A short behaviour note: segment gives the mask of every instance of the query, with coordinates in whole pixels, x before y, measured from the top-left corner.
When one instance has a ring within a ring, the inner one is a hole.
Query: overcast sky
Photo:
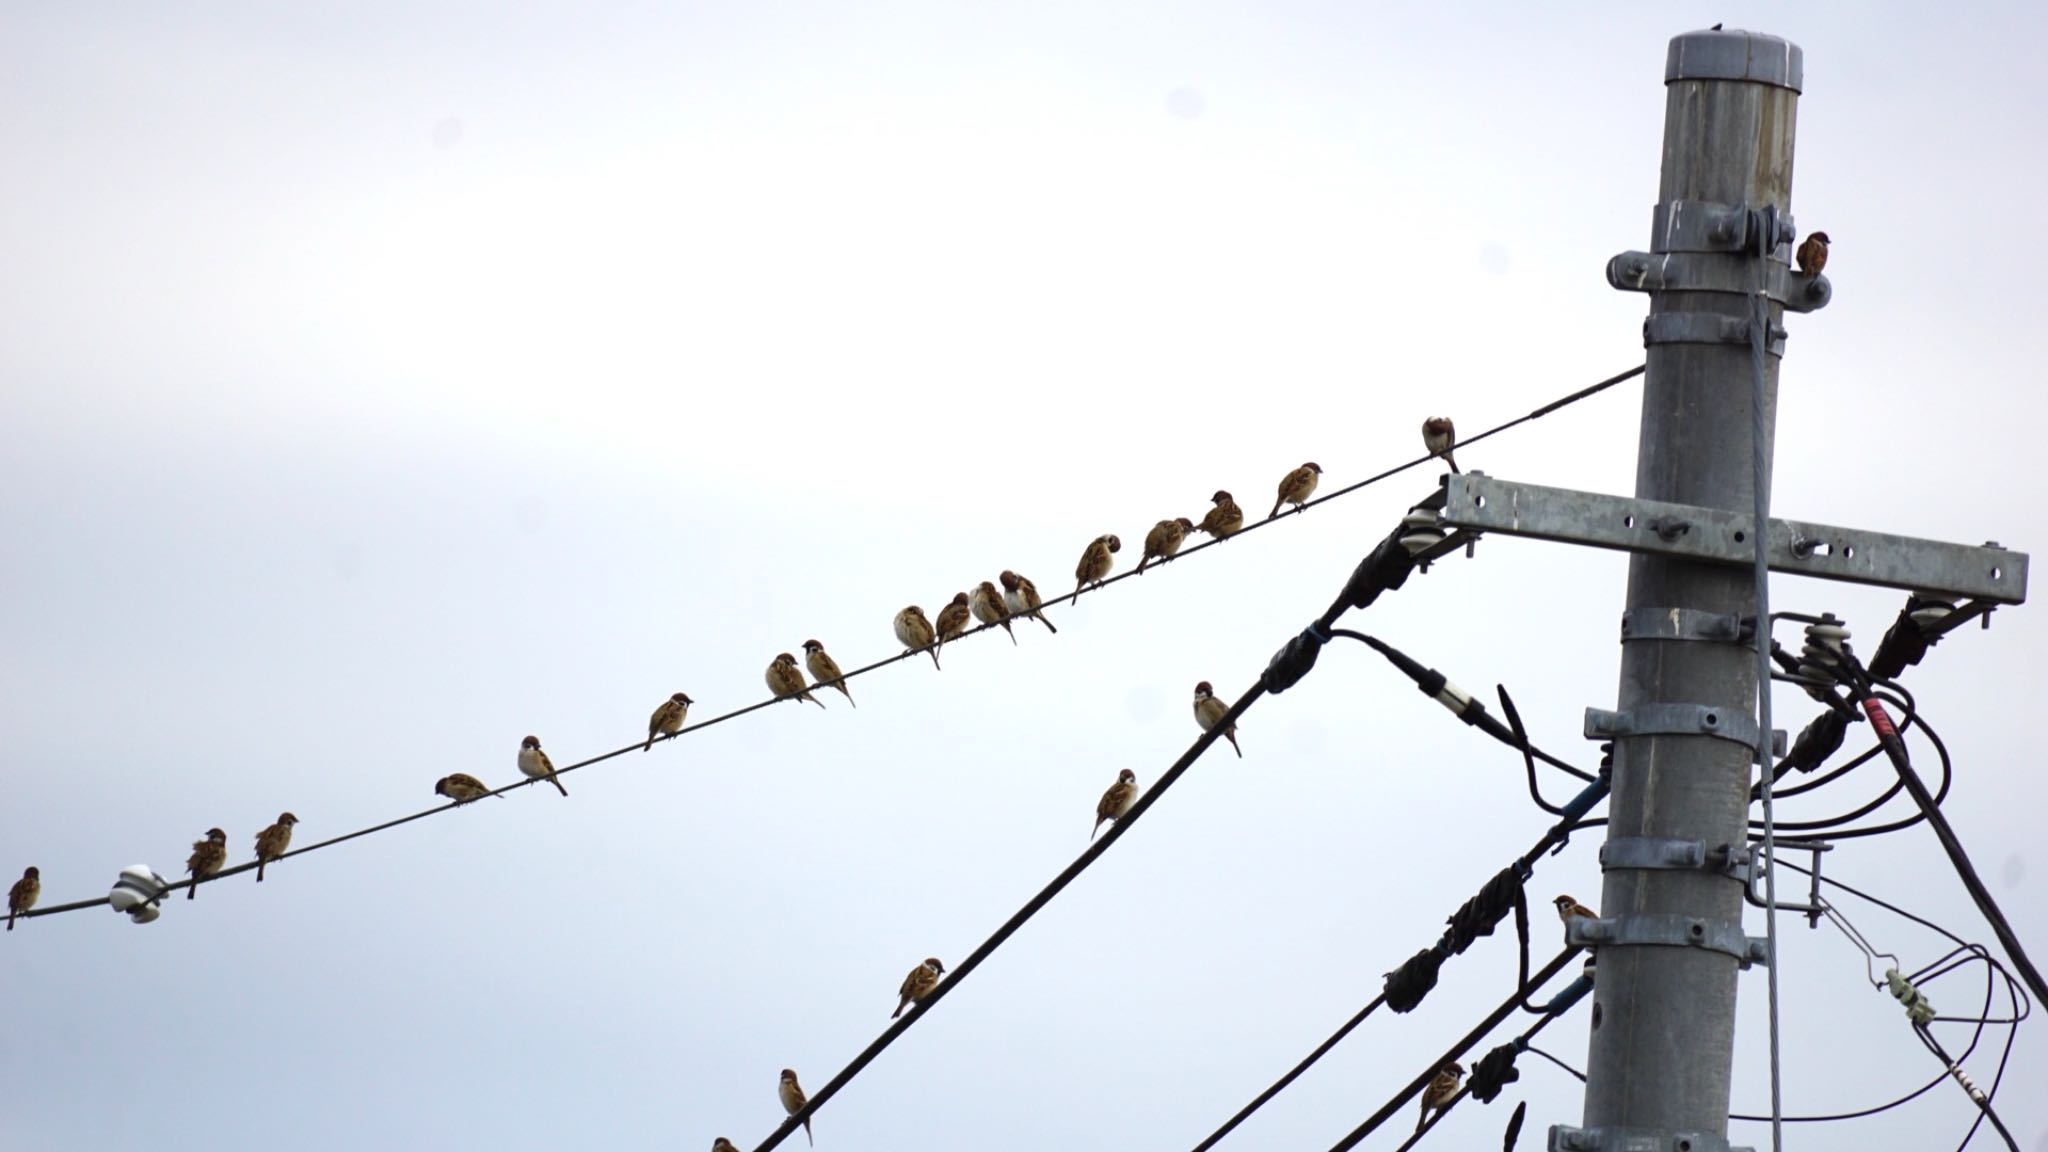
[[[1282,473],[1315,459],[1333,488],[1415,455],[1421,417],[1447,412],[1469,433],[1640,362],[1644,298],[1605,286],[1608,257],[1649,243],[1669,36],[1720,21],[1789,36],[1807,52],[1793,213],[1834,236],[1832,307],[1788,320],[1774,509],[1787,516],[2031,550],[2048,542],[2038,453],[2048,244],[2026,210],[2047,179],[2039,6],[1798,5],[1073,4],[1059,0],[998,12],[951,4],[35,4],[0,9],[0,739],[0,883],[38,864],[48,904],[102,895],[124,864],[178,874],[193,839],[219,824],[236,858],[287,807],[303,844],[425,807],[447,771],[506,784],[529,731],[563,764],[634,739],[661,698],[686,690],[703,717],[762,698],[764,665],[816,636],[849,667],[895,652],[889,618],[1015,568],[1057,592],[1091,536],[1119,532],[1127,565],[1153,520],[1200,514],[1219,485],[1261,516]],[[1425,469],[1111,589],[1036,625],[857,680],[858,707],[785,705],[535,788],[207,887],[144,928],[99,910],[26,921],[0,946],[0,1143],[11,1149],[707,1148],[717,1134],[749,1147],[778,1123],[777,1069],[819,1086],[887,1024],[902,975],[926,954],[957,962],[1082,847],[1096,798],[1125,766],[1149,786],[1195,733],[1187,696],[1198,678],[1233,698],[1435,478]],[[1364,651],[1333,647],[1309,680],[1246,717],[1243,761],[1211,754],[1099,863],[816,1117],[824,1149],[1188,1148],[1361,1006],[1475,888],[1543,832],[1512,757],[1473,735]],[[1544,745],[1588,765],[1581,710],[1614,704],[1624,557],[1496,538],[1355,619],[1483,695],[1506,682]],[[1947,640],[1907,679],[1957,759],[1949,813],[2022,937],[2048,958],[2036,711],[2048,687],[2040,612],[2024,606]],[[1939,1072],[1841,934],[1782,920],[1787,1110],[1830,1113],[1880,1103]],[[1512,943],[1496,937],[1451,964],[1419,1012],[1374,1019],[1225,1147],[1325,1148],[1510,990]],[[1622,493],[1634,480],[1635,383],[1460,454],[1494,476]],[[1836,850],[1827,870],[1981,941],[1991,939],[1925,828]],[[1791,1130],[1798,1149],[1950,1148],[1972,1109],[1948,1084],[1882,1119]],[[1492,1148],[1514,1100],[1531,1101],[1524,1150],[1580,1115],[1579,1085],[1533,1057],[1500,1103],[1459,1108],[1432,1144]],[[2048,1149],[2048,1032],[2023,1032],[1998,1106],[2028,1152]],[[1773,606],[1846,615],[1868,653],[1903,599],[1893,592],[1779,579]],[[1742,978],[1735,1109],[1767,1109],[1763,972]],[[1538,868],[1538,952],[1555,948],[1550,895],[1599,896],[1595,835]],[[1914,968],[1946,949],[1924,929],[1849,901],[1855,924]],[[1883,788],[1883,762],[1783,811],[1788,819],[1844,811]],[[1928,989],[1944,1013],[1975,1011],[1983,984],[1965,973]],[[1583,1064],[1584,1010],[1549,1030],[1550,1050]],[[1813,705],[1785,692],[1778,721],[1796,730]]]

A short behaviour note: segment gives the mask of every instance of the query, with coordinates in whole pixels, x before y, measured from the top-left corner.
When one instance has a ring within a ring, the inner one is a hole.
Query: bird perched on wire
[[[997,590],[991,581],[981,581],[969,596],[969,606],[975,619],[984,624],[999,624],[1016,644],[1016,637],[1008,618],[1009,614],[1002,595]]]
[[[528,735],[523,740],[517,759],[517,765],[520,771],[529,778],[546,779],[555,786],[565,798],[568,793],[557,777],[550,759],[541,748],[541,744],[536,736]]]
[[[1573,918],[1598,919],[1597,913],[1578,902],[1568,894],[1560,894],[1553,902],[1561,920],[1568,928]]]
[[[775,698],[804,700],[817,704],[822,710],[826,706],[808,691],[803,675],[793,655],[785,652],[778,654],[767,668],[765,674],[765,680]]]
[[[1205,532],[1218,539],[1222,539],[1234,534],[1242,528],[1244,519],[1243,512],[1228,491],[1219,489],[1212,496],[1212,507],[1196,527],[1200,531]]]
[[[1117,781],[1105,791],[1098,804],[1096,812],[1097,819],[1091,834],[1091,842],[1099,832],[1101,823],[1120,820],[1129,810],[1137,797],[1138,789],[1135,773],[1129,769],[1122,769],[1119,774]]]
[[[935,632],[930,621],[918,606],[911,605],[898,612],[893,620],[894,631],[898,640],[906,646],[906,654],[921,649],[931,648],[935,639]],[[930,652],[936,669],[940,667],[938,652],[935,648]]]
[[[1187,535],[1195,526],[1191,520],[1182,517],[1158,522],[1147,534],[1143,553],[1137,570],[1141,575],[1150,561],[1157,559],[1162,562],[1169,560],[1178,552]]]
[[[841,669],[819,641],[810,638],[803,645],[806,655],[806,665],[816,686],[830,685],[840,691],[852,706],[857,707],[844,680]]]
[[[1456,441],[1454,422],[1449,417],[1430,417],[1422,424],[1422,434],[1426,449],[1431,455],[1442,457],[1453,473],[1460,471],[1453,457],[1452,448]]]
[[[711,1152],[740,1152],[728,1139],[723,1137],[719,1137],[714,1140]]]
[[[258,867],[256,878],[258,882],[262,882],[267,863],[280,859],[288,849],[292,836],[292,828],[299,820],[288,811],[280,814],[277,821],[257,834],[255,841],[255,851]]]
[[[1277,498],[1269,519],[1278,515],[1283,504],[1293,504],[1297,512],[1310,498],[1318,486],[1321,469],[1315,462],[1308,462],[1288,473],[1279,483]]]
[[[1214,696],[1211,684],[1205,680],[1195,686],[1193,704],[1194,714],[1200,728],[1206,732],[1220,722],[1228,710],[1228,706]],[[1235,738],[1235,723],[1225,727],[1224,735],[1240,759],[1242,754]]]
[[[218,873],[224,865],[227,853],[226,834],[221,828],[208,829],[204,839],[193,843],[192,852],[187,861],[187,870],[194,882],[187,890],[188,901],[195,898],[198,882],[211,877]]]
[[[689,706],[695,702],[683,692],[676,692],[667,700],[661,703],[649,718],[648,737],[642,752],[649,750],[657,736],[673,736],[684,726]]]
[[[971,618],[971,610],[966,592],[956,594],[940,611],[936,621],[936,646],[933,652],[935,663],[945,643],[960,636],[965,630]]]
[[[1004,590],[1004,605],[1011,617],[1034,617],[1056,635],[1058,629],[1041,613],[1042,600],[1034,584],[1026,578],[1010,570],[1004,570],[998,578]]]
[[[891,1019],[898,1017],[912,1002],[920,1002],[934,990],[944,970],[943,964],[936,958],[928,958],[908,974],[899,990],[900,999],[898,1007]]]
[[[1120,539],[1115,534],[1106,534],[1097,537],[1088,545],[1076,569],[1077,586],[1074,595],[1076,601],[1083,588],[1091,583],[1098,587],[1109,574],[1114,566],[1113,554],[1119,552],[1121,547]]]
[[[807,1097],[798,1083],[796,1075],[793,1070],[785,1068],[781,1071],[778,1092],[780,1100],[788,1114],[793,1116],[804,1108],[807,1102]],[[809,1119],[806,1118],[803,1123],[808,1143],[814,1145]]]
[[[16,916],[31,910],[39,898],[40,892],[39,868],[31,866],[26,868],[21,878],[10,887],[8,894],[8,916],[7,931],[12,932]]]
[[[1824,232],[1816,231],[1809,234],[1797,249],[1795,257],[1800,274],[1809,278],[1819,276],[1825,268],[1829,254],[1829,236]]]
[[[458,805],[489,795],[491,790],[477,778],[464,773],[453,773],[438,780],[434,789],[435,793],[453,800]]]
[[[1421,1116],[1418,1121],[1417,1132],[1421,1131],[1428,1123],[1432,1110],[1442,1112],[1457,1094],[1465,1070],[1459,1062],[1452,1060],[1441,1067],[1424,1090],[1421,1097]]]

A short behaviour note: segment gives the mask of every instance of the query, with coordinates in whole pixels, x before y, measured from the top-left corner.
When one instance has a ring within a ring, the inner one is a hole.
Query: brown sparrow
[[[798,1083],[796,1075],[793,1070],[785,1068],[781,1071],[778,1091],[780,1100],[788,1114],[794,1115],[805,1107],[808,1099]],[[814,1145],[809,1119],[807,1117],[803,1123],[808,1143]]]
[[[1121,546],[1120,539],[1113,534],[1105,534],[1094,539],[1087,547],[1076,569],[1077,584],[1074,596],[1076,600],[1083,588],[1091,583],[1098,587],[1109,574],[1114,566],[1113,554],[1120,551]]]
[[[1091,834],[1091,842],[1098,833],[1102,823],[1119,820],[1129,811],[1139,793],[1135,773],[1129,769],[1122,769],[1117,780],[1102,796],[1097,807],[1097,819]]]
[[[684,725],[689,707],[694,701],[684,693],[678,691],[657,707],[650,717],[647,742],[643,747],[643,752],[650,749],[657,736],[671,736],[679,732]]]
[[[1435,1110],[1441,1113],[1458,1093],[1464,1070],[1461,1064],[1454,1060],[1442,1066],[1424,1090],[1421,1097],[1421,1114],[1417,1128],[1418,1133],[1428,1123],[1431,1111]]]
[[[1212,497],[1213,506],[1196,528],[1218,539],[1226,538],[1242,529],[1244,519],[1243,513],[1229,492],[1219,489]]]
[[[257,881],[262,882],[267,863],[281,858],[289,847],[292,835],[292,828],[299,820],[288,811],[281,814],[275,823],[265,828],[256,835],[255,851],[258,864]]]
[[[1826,265],[1829,254],[1829,238],[1825,232],[1816,231],[1809,234],[1797,249],[1795,258],[1800,274],[1810,278],[1820,275]]]
[[[959,637],[965,630],[971,618],[971,610],[966,592],[956,594],[946,606],[941,609],[936,622],[937,645],[933,652],[935,663],[946,642]]]
[[[1159,522],[1148,532],[1137,571],[1141,575],[1150,561],[1156,559],[1162,562],[1169,560],[1178,552],[1187,535],[1196,526],[1188,519],[1184,517]]]
[[[1006,570],[999,575],[999,580],[1004,590],[1004,605],[1011,617],[1034,617],[1056,635],[1058,629],[1041,613],[1042,600],[1034,584],[1026,578],[1010,570]]]
[[[806,665],[816,686],[830,685],[843,693],[850,704],[857,707],[843,678],[844,675],[834,659],[825,651],[823,645],[815,639],[809,639],[803,645],[806,655]]]
[[[1228,706],[1222,701],[1214,697],[1211,684],[1207,681],[1201,681],[1195,686],[1193,704],[1194,714],[1200,728],[1205,732],[1214,727],[1228,711]],[[1223,732],[1240,759],[1242,754],[1235,738],[1235,725],[1231,724]]]
[[[1453,473],[1460,471],[1452,455],[1452,446],[1457,442],[1453,421],[1447,417],[1430,417],[1422,424],[1422,434],[1426,449],[1431,455],[1442,457]]]
[[[40,895],[39,869],[33,866],[25,869],[23,876],[10,887],[8,894],[8,916],[7,931],[12,932],[16,916],[32,909]]]
[[[437,782],[434,790],[436,794],[449,798],[459,805],[490,794],[491,790],[478,779],[465,773],[453,773],[442,778]]]
[[[1553,902],[1560,916],[1560,920],[1568,925],[1573,918],[1579,917],[1598,919],[1597,913],[1581,904],[1567,894],[1560,894]]]
[[[193,880],[192,886],[187,889],[188,900],[196,898],[196,890],[199,881],[212,877],[220,871],[226,860],[226,833],[218,827],[207,830],[205,839],[192,843],[193,850],[187,861],[187,869]]]
[[[714,1140],[712,1148],[712,1152],[740,1152],[727,1138],[719,1137]]]
[[[900,998],[899,1005],[891,1019],[899,1017],[912,1002],[920,1002],[933,991],[944,972],[943,964],[937,958],[928,958],[906,976],[899,990]]]
[[[528,734],[523,740],[517,759],[519,770],[528,777],[537,779],[544,778],[551,782],[565,798],[568,793],[557,777],[551,761],[542,749],[537,737]]]
[[[1278,515],[1283,504],[1293,503],[1298,511],[1310,498],[1318,486],[1321,468],[1313,462],[1308,462],[1287,474],[1279,484],[1277,498],[1269,519]]]
[[[785,652],[778,654],[767,668],[764,679],[777,699],[791,699],[806,700],[816,704],[822,709],[826,706],[807,690],[803,674],[799,668],[793,655]]]
[[[990,581],[981,581],[969,596],[969,606],[975,619],[984,624],[999,624],[1016,644],[1014,632],[1008,618],[1009,614],[1002,597]]]
[[[932,625],[918,606],[912,605],[902,610],[895,616],[893,624],[896,638],[906,646],[906,654],[921,649],[929,648],[934,644],[935,634]],[[938,653],[934,648],[930,653],[934,661],[935,669],[940,667]]]

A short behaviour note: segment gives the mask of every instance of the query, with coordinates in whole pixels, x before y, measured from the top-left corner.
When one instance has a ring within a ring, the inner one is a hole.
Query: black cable
[[[1977,1105],[1981,1113],[1980,1119],[1989,1119],[1995,1129],[2012,1152],[2021,1152],[2013,1136],[1996,1113],[1989,1097],[1972,1091],[1967,1079],[1958,1079],[1973,1103]],[[1915,1033],[1926,1047],[1940,1060],[1949,1073],[1960,1074],[1959,1063],[1950,1056],[1924,1026],[1915,1029]],[[1965,1147],[1978,1126],[1974,1123],[1962,1143]]]
[[[1196,1146],[1191,1152],[1205,1152],[1220,1142],[1249,1117],[1290,1085],[1339,1043],[1353,1030],[1386,1001],[1386,994],[1382,992],[1340,1027],[1306,1057]]]

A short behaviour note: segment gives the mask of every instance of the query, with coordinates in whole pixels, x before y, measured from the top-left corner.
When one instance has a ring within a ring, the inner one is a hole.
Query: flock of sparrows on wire
[[[928,650],[937,670],[945,643],[962,635],[972,620],[1002,627],[1016,643],[1012,620],[1035,619],[1056,635],[1057,627],[1042,613],[1045,603],[1032,580],[1007,569],[999,575],[1000,593],[993,582],[981,581],[972,592],[957,593],[932,622],[916,604],[897,612],[892,627],[906,654]],[[1245,515],[1227,490],[1212,495],[1212,507],[1198,524],[1184,517],[1158,521],[1147,534],[1137,571],[1172,560],[1192,532],[1204,532],[1221,541],[1242,529]],[[814,638],[803,643],[809,685],[793,654],[780,652],[768,666],[764,677],[774,697],[823,704],[810,689],[833,687],[854,703],[841,668]],[[1115,534],[1104,534],[1089,542],[1077,566],[1075,592],[1055,599],[1072,599],[1109,577],[1122,544]],[[216,875],[227,863],[226,832],[214,827],[194,846],[186,868],[192,880],[186,898],[195,899],[198,884]],[[1091,841],[1103,824],[1124,818],[1139,795],[1136,773],[1126,767],[1098,801]],[[1269,520],[1290,505],[1299,512],[1318,488],[1322,468],[1308,461],[1281,479]],[[288,810],[255,836],[256,881],[263,881],[265,866],[286,854],[297,818]],[[933,992],[946,969],[938,958],[927,958],[910,972],[901,985],[895,1017]],[[658,738],[679,734],[694,700],[677,691],[650,715],[643,752]],[[525,777],[548,780],[565,798],[568,793],[536,736],[523,738],[515,763]],[[1444,1065],[1422,1095],[1423,1122],[1456,1094],[1465,1069],[1454,1061]],[[1457,439],[1451,418],[1434,416],[1421,425],[1425,448],[1458,472],[1451,450]],[[16,916],[33,908],[40,895],[40,871],[31,865],[9,890],[7,931],[13,931]],[[457,772],[437,780],[434,791],[460,805],[490,794],[493,790],[473,775]],[[1193,713],[1200,729],[1210,731],[1229,710],[1205,679],[1194,687]],[[788,1113],[795,1114],[808,1102],[793,1070],[782,1069],[777,1094]],[[1561,921],[1596,915],[1566,894],[1555,899]],[[1815,233],[1798,253],[1805,272],[1811,245],[1819,241],[1814,273],[1826,259],[1825,234]],[[725,1137],[715,1139],[712,1152],[738,1152]],[[1222,732],[1241,759],[1233,723]]]

